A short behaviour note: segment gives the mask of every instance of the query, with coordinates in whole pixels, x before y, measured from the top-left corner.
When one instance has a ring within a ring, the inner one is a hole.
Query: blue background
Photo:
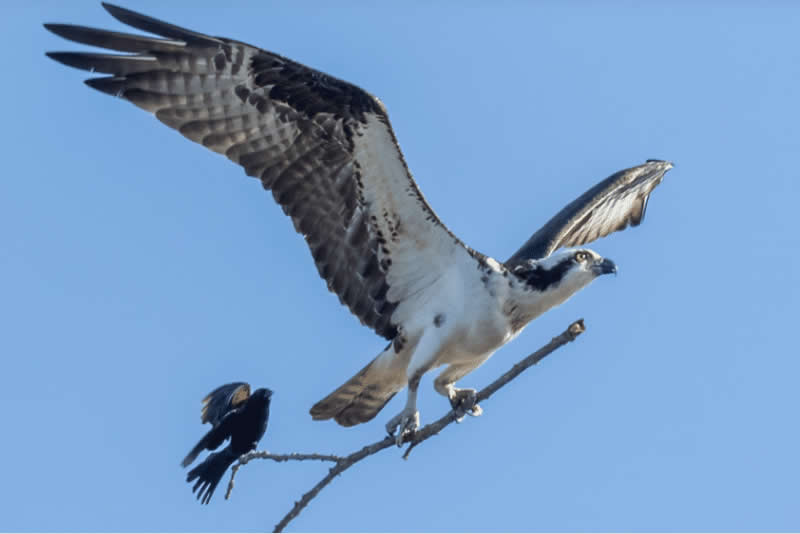
[[[485,416],[452,426],[403,461],[395,448],[364,461],[331,484],[290,527],[295,530],[501,530],[799,530],[797,313],[800,263],[797,214],[800,6],[788,2],[759,7],[738,3],[496,3],[372,5],[295,2],[178,3],[132,0],[126,6],[196,30],[251,42],[358,84],[384,100],[411,169],[433,208],[464,242],[499,259],[506,258],[551,215],[599,179],[649,158],[670,159],[677,164],[651,198],[644,224],[591,245],[620,266],[620,276],[603,278],[539,320],[461,384],[482,387],[580,316],[589,331],[484,403]],[[268,194],[226,159],[197,147],[133,106],[90,90],[80,82],[89,76],[46,59],[43,51],[81,49],[46,32],[40,23],[61,21],[125,31],[96,1],[5,4],[0,22],[3,60],[0,201],[1,400],[4,407],[0,528],[15,530],[268,530],[328,469],[323,464],[255,462],[241,470],[231,502],[218,491],[209,507],[196,504],[178,462],[204,430],[199,423],[200,398],[220,383],[240,379],[275,389],[269,431],[261,446],[275,452],[348,452],[382,437],[385,421],[403,407],[401,394],[372,422],[352,429],[310,421],[308,407],[360,369],[385,344],[344,309],[319,280],[305,245]],[[443,415],[448,404],[432,390],[429,375],[420,388],[423,424]]]

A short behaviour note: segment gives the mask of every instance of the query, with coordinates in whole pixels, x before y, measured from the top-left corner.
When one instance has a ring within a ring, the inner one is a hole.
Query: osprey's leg
[[[419,377],[415,382],[409,381],[407,403],[403,410],[389,421],[385,427],[389,435],[395,436],[396,445],[401,447],[405,436],[412,433],[418,429],[420,424],[420,417],[416,405],[417,391],[419,383]]]
[[[432,333],[429,329],[424,333],[415,348],[407,367],[408,387],[408,395],[406,405],[402,411],[387,423],[386,428],[389,435],[396,436],[396,445],[401,446],[406,435],[414,432],[419,428],[420,418],[416,405],[417,395],[420,379],[424,373],[431,369],[439,350],[440,338],[436,329]]]
[[[477,391],[471,388],[455,388],[454,383],[480,365],[486,358],[473,363],[463,364],[453,364],[447,367],[434,381],[434,387],[436,391],[448,398],[452,407],[455,411],[457,415],[456,422],[461,422],[466,414],[479,417],[482,413],[482,408],[476,403]]]

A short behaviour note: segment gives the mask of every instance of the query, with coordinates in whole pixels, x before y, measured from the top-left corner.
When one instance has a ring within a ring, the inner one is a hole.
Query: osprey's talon
[[[454,389],[452,394],[449,399],[452,407],[456,414],[456,422],[460,423],[466,414],[475,417],[482,415],[482,409],[477,403],[477,390],[469,388],[463,388],[461,389]]]
[[[395,442],[398,447],[401,447],[406,436],[414,433],[419,428],[420,420],[418,410],[412,413],[408,413],[404,410],[389,421],[386,426],[387,433],[391,436],[395,438]],[[395,430],[397,433],[395,437]]]
[[[393,417],[387,422],[386,426],[386,430],[388,435],[393,437],[395,436],[395,432],[400,423],[401,419],[402,413]]]

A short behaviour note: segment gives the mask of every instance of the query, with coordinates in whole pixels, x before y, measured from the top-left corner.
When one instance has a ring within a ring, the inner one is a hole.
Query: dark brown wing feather
[[[671,162],[650,160],[644,164],[617,172],[594,186],[564,208],[535,233],[505,264],[511,267],[528,259],[539,259],[547,256],[559,248],[564,247],[580,246],[630,226],[638,226],[643,219],[649,195],[661,181],[664,175],[672,166]]]
[[[397,333],[390,317],[397,304],[387,301],[386,265],[378,260],[379,237],[369,230],[369,213],[359,205],[358,174],[352,156],[353,134],[368,112],[389,124],[381,103],[357,87],[274,54],[237,41],[200,34],[119,7],[102,4],[115,18],[136,28],[160,35],[162,39],[62,24],[44,25],[51,31],[67,39],[135,55],[82,52],[50,52],[48,56],[71,67],[113,75],[86,80],[90,87],[125,99],[154,114],[159,120],[191,139],[243,166],[248,175],[258,177],[293,221],[295,229],[305,237],[321,277],[358,318],[388,340]]]

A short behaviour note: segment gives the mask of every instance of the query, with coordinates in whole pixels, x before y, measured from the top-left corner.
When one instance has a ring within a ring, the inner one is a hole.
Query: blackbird
[[[267,428],[272,391],[266,388],[256,389],[251,395],[249,383],[235,382],[218,387],[204,398],[201,419],[203,423],[209,423],[213,426],[182,461],[182,466],[186,467],[194,461],[202,450],[216,450],[225,440],[230,439],[228,445],[219,451],[210,453],[206,459],[188,472],[187,483],[197,479],[192,491],[197,493],[197,498],[204,504],[208,504],[220,480],[230,465],[243,454],[255,449]]]

